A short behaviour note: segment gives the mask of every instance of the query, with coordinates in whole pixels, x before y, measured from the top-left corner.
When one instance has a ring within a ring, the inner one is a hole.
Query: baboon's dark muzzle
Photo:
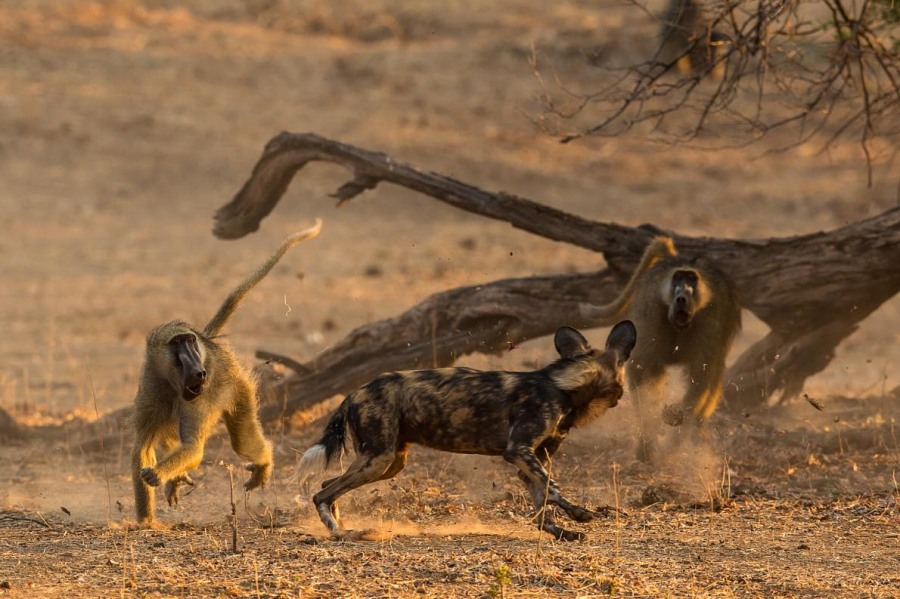
[[[200,396],[203,390],[207,374],[202,361],[202,357],[196,345],[187,343],[183,343],[178,345],[176,354],[182,367],[182,396],[184,400],[191,401]]]
[[[691,311],[692,300],[685,293],[677,293],[673,299],[669,312],[669,319],[672,325],[680,329],[686,328],[691,324],[692,316],[692,309]]]

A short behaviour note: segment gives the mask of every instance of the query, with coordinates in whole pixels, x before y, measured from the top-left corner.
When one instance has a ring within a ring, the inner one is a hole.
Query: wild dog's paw
[[[559,529],[558,533],[555,534],[557,540],[570,542],[577,541],[583,541],[587,536],[583,533],[563,529]]]
[[[373,529],[364,529],[362,530],[342,530],[336,533],[332,533],[332,539],[353,542],[360,541],[382,541],[390,538],[390,534],[384,531]]]
[[[180,498],[180,487],[183,483],[194,487],[195,484],[191,477],[185,474],[168,481],[165,486],[165,496],[169,506],[174,507],[178,505]]]
[[[595,517],[600,517],[607,518],[611,517],[615,515],[627,516],[629,514],[626,511],[620,508],[612,506],[597,506],[592,512]]]
[[[258,487],[265,486],[271,477],[272,464],[249,464],[244,467],[251,473],[250,479],[245,483],[245,489],[249,491]]]
[[[588,522],[594,519],[595,515],[594,512],[578,506],[573,505],[566,510],[566,512],[570,518],[578,522]]]
[[[141,479],[148,485],[154,487],[161,485],[161,480],[155,468],[150,467],[146,467],[141,470],[140,475]]]

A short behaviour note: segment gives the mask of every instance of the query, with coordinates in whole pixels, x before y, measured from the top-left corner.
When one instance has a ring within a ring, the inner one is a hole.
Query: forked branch
[[[442,175],[420,171],[384,155],[308,134],[281,133],[270,141],[241,192],[216,214],[215,234],[232,239],[254,231],[280,200],[297,171],[312,161],[321,160],[339,164],[354,174],[334,195],[341,204],[384,181],[403,186],[470,212],[506,222],[531,233],[604,253],[609,268],[603,272],[513,279],[446,291],[432,296],[398,317],[364,325],[302,367],[312,374],[295,374],[270,389],[281,401],[265,409],[264,417],[271,419],[351,389],[384,370],[445,365],[470,352],[495,353],[524,341],[550,333],[563,323],[586,327],[592,323],[581,321],[578,308],[581,302],[603,303],[614,296],[637,263],[647,242],[658,230],[649,226],[632,228],[610,223],[593,222],[510,194],[488,192]],[[738,359],[728,376],[732,406],[758,405],[779,390],[792,394],[802,387],[802,382],[827,364],[836,345],[855,329],[855,325],[900,289],[900,208],[832,231],[782,239],[738,240],[687,237],[671,233],[681,254],[707,256],[733,275],[743,296],[744,305],[772,328],[772,334]],[[833,324],[833,334],[818,335],[814,332]],[[778,376],[760,375],[771,370]]]

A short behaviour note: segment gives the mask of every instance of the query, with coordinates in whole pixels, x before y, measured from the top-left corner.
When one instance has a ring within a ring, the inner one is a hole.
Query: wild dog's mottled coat
[[[593,513],[564,499],[544,468],[572,427],[584,424],[617,404],[622,394],[623,366],[635,344],[635,328],[626,320],[611,331],[605,351],[593,350],[577,330],[562,326],[556,333],[555,342],[561,358],[544,368],[533,372],[477,371],[466,367],[386,373],[349,395],[330,419],[320,442],[305,453],[298,469],[302,480],[322,470],[340,454],[348,429],[358,457],[342,476],[325,481],[313,500],[325,525],[337,537],[345,534],[338,521],[335,501],[343,494],[362,485],[393,477],[404,468],[411,443],[451,452],[502,456],[519,469],[519,476],[527,483],[537,511],[546,503],[555,504],[575,520],[588,521]],[[541,520],[542,529],[561,539],[572,540],[584,536],[558,527],[546,513]]]

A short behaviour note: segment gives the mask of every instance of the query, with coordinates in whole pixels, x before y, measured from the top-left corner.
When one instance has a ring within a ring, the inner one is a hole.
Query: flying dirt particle
[[[820,411],[824,411],[824,406],[821,402],[816,399],[809,396],[808,394],[804,393],[803,398],[811,405],[816,409]]]
[[[664,407],[662,414],[662,419],[665,424],[675,427],[683,425],[684,419],[684,412],[683,407],[679,404],[669,404]]]
[[[368,277],[373,278],[381,277],[383,274],[383,270],[380,265],[372,264],[367,266],[364,270],[364,276]]]
[[[676,504],[682,503],[690,499],[685,493],[677,490],[671,486],[666,484],[660,485],[651,485],[645,488],[636,507],[645,507],[659,503]]]
[[[477,246],[476,239],[469,237],[463,239],[459,241],[459,246],[463,249],[470,251],[474,250]]]
[[[71,516],[71,512],[66,507],[62,507],[60,508],[66,515]]]

